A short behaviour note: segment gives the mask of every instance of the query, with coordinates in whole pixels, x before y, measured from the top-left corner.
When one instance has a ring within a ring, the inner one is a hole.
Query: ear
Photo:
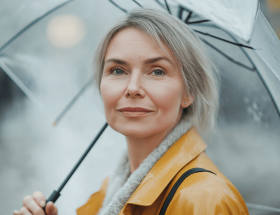
[[[193,95],[190,94],[190,95],[186,92],[182,99],[181,103],[181,107],[183,108],[187,108],[188,107],[193,103],[194,99]]]

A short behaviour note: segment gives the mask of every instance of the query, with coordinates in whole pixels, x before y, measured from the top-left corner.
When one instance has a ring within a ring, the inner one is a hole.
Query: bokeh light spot
[[[82,41],[86,33],[86,29],[83,20],[77,16],[71,15],[59,15],[61,16],[56,16],[51,19],[47,27],[47,34],[48,38],[52,45],[62,48],[68,48],[72,47],[76,45]]]

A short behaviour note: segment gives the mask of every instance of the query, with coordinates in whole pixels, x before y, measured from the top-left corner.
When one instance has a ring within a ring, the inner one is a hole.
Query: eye
[[[161,69],[157,69],[153,71],[152,74],[156,76],[160,76],[164,75],[164,71],[160,70]]]
[[[111,73],[115,75],[120,75],[124,74],[124,71],[122,69],[118,68],[115,68],[111,70]]]

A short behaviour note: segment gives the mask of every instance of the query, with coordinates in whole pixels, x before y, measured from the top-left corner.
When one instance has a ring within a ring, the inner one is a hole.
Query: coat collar
[[[168,150],[157,162],[152,168],[142,181],[136,190],[125,205],[124,210],[125,212],[127,206],[132,204],[135,205],[148,206],[152,205],[169,183],[182,168],[206,149],[206,145],[199,135],[196,129],[192,128],[171,146]]]

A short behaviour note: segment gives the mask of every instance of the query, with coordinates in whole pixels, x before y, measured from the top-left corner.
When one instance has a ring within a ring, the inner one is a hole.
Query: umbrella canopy
[[[227,110],[228,112],[219,112],[222,117],[221,125],[231,122],[242,124],[244,119],[248,119],[253,115],[253,123],[262,121],[264,113],[259,110],[263,106],[253,101],[262,83],[263,83],[271,97],[276,108],[280,111],[280,53],[279,41],[259,9],[257,0],[244,1],[240,0],[230,1],[203,1],[179,0],[170,2],[144,0],[134,1],[126,0],[106,1],[102,0],[96,1],[83,0],[77,1],[46,1],[38,3],[34,0],[22,2],[13,0],[5,7],[1,7],[0,29],[9,29],[0,37],[0,66],[41,110],[46,113],[47,118],[52,122],[87,89],[92,94],[86,97],[85,105],[94,104],[98,106],[102,105],[98,98],[98,91],[88,87],[92,81],[91,58],[98,41],[110,26],[127,12],[138,7],[150,7],[162,10],[168,10],[173,14],[189,24],[205,42],[209,56],[221,72],[222,80],[221,86],[231,86],[221,90],[221,111]],[[241,174],[245,177],[247,169],[246,165],[234,171],[226,170],[232,181],[240,183],[235,181],[236,176],[229,174]],[[245,201],[256,204],[267,205],[267,200],[259,201],[245,196]],[[248,110],[246,116],[237,110],[234,105],[243,106]],[[236,103],[239,98],[238,90],[243,91],[242,102]],[[238,144],[239,139],[235,139],[232,144],[239,147],[247,147]],[[246,191],[246,186],[240,182],[241,193]],[[263,104],[271,104],[267,98],[267,94],[263,93],[265,97]],[[222,135],[215,139],[227,143]],[[247,93],[244,86],[254,89]],[[246,155],[240,155],[240,159],[246,160]],[[223,108],[230,105],[233,110]],[[269,205],[275,207],[276,201]],[[272,111],[271,106],[265,109]],[[254,47],[253,50],[244,46]],[[255,74],[259,74],[260,81]],[[255,139],[249,140],[253,144]],[[232,136],[237,136],[233,131]],[[237,134],[242,136],[242,132]],[[226,159],[222,156],[221,160]],[[275,210],[270,208],[266,210]],[[222,146],[218,144],[218,148]]]
[[[212,0],[209,1],[205,0],[200,1],[184,0],[175,1],[202,17],[204,17],[214,22],[218,26],[236,35],[240,38],[246,41],[250,40],[258,7],[258,0],[240,1],[234,1]]]
[[[277,36],[265,18],[260,10],[258,10],[258,0],[242,1],[221,1],[223,0],[215,1],[199,1],[177,0],[178,3],[201,16],[210,20],[217,26],[231,34],[231,38],[236,41],[240,39],[249,43],[253,47],[255,51],[253,52],[246,50],[253,63],[253,68],[258,71],[260,75],[272,96],[280,116],[280,97],[278,96],[280,83],[280,44]],[[257,53],[261,60],[257,59],[253,54]],[[260,61],[264,62],[258,63]],[[262,68],[267,67],[269,68]]]
[[[1,19],[0,25],[1,29],[9,29],[0,39],[0,63],[1,67],[42,111],[46,111],[50,119],[54,120],[88,82],[91,76],[90,65],[92,53],[96,43],[103,33],[117,18],[122,16],[124,11],[128,11],[138,6],[134,1],[99,1],[92,3],[91,7],[89,2],[83,2],[91,8],[83,13],[78,8],[71,15],[63,16],[56,16],[76,4],[81,6],[82,2],[68,1],[53,1],[37,4],[31,1],[20,5],[14,2],[9,10],[2,8],[5,19]],[[278,39],[258,8],[258,0],[246,1],[207,1],[199,2],[182,0],[169,5],[176,10],[181,7],[193,12],[212,22],[207,22],[206,26],[218,27],[229,33],[228,39],[240,42],[249,41],[249,45],[253,47],[255,51],[243,49],[243,59],[248,55],[255,60],[253,66],[250,61],[248,65],[253,69],[261,67],[257,70],[268,89],[279,112],[280,112],[280,99],[277,95],[280,89],[280,77],[279,73],[280,63],[280,47]],[[137,1],[144,7],[153,7],[163,9],[157,1]],[[209,29],[201,28],[204,24],[196,23],[195,27],[209,33]],[[14,11],[6,16],[4,11]],[[230,47],[229,53],[237,52]],[[217,37],[221,37],[221,32],[216,32]],[[211,41],[212,45],[216,45],[217,41]],[[9,28],[7,23],[15,27]],[[25,19],[19,19],[23,14]],[[91,29],[84,27],[92,25]],[[41,50],[39,56],[36,50]],[[77,64],[84,66],[76,68]],[[33,9],[37,12],[32,14]],[[259,57],[263,60],[254,59]],[[258,56],[254,56],[257,52]]]

